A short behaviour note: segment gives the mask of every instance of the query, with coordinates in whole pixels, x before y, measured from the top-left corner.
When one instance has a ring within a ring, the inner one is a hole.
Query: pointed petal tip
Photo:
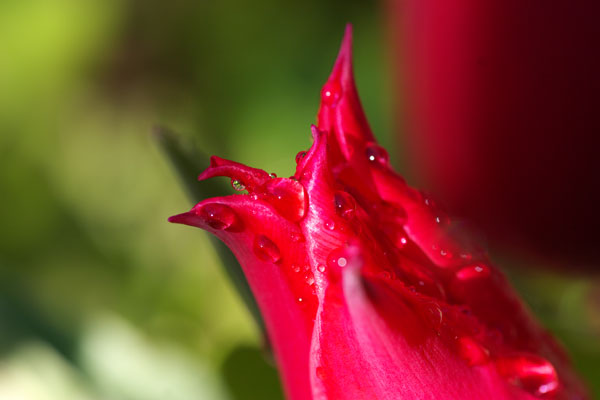
[[[349,22],[346,26],[344,36],[342,40],[336,61],[334,71],[339,69],[346,70],[351,69],[352,65],[352,34],[353,30],[352,26]]]
[[[198,181],[202,181],[208,179],[213,176],[209,173],[209,170],[212,168],[210,167],[209,167],[198,175],[197,179]]]
[[[190,217],[196,216],[193,213],[189,212],[179,214],[175,215],[168,218],[168,222],[172,223],[183,224],[187,224],[186,221],[189,221]]]
[[[309,157],[305,157],[305,159],[312,157],[312,154],[316,152],[316,149],[320,147],[321,143],[322,142],[327,140],[327,132],[323,130],[319,129],[318,125],[312,124],[311,127],[311,134],[313,138],[313,143],[311,147],[308,151],[308,152],[307,156],[311,156]]]
[[[352,45],[352,43],[353,27],[351,23],[347,23],[345,29],[344,36],[342,41],[341,50],[345,50],[347,53],[351,53]]]
[[[220,166],[223,165],[227,164],[227,160],[226,160],[214,155],[210,157],[210,162],[209,167],[208,167],[198,175],[197,179],[198,181],[202,181],[210,178],[215,176],[212,171],[212,169]]]
[[[315,124],[311,124],[311,128],[310,126],[312,136],[315,141],[318,140],[319,136],[323,135],[322,134],[322,133],[319,129]]]
[[[227,164],[229,160],[224,159],[220,157],[214,155],[210,157],[210,166],[212,167],[216,167],[221,165],[225,165]]]
[[[250,167],[240,163],[215,156],[211,156],[210,166],[197,177],[200,181],[219,176],[224,177],[228,177],[234,180],[238,180],[249,190],[260,186],[270,179],[270,175],[263,170]]]
[[[334,108],[345,94],[352,93],[354,84],[352,60],[352,25],[347,23],[344,36],[342,40],[336,60],[329,76],[321,91],[321,107],[329,106]],[[322,115],[319,115],[319,126],[321,126],[321,122]]]

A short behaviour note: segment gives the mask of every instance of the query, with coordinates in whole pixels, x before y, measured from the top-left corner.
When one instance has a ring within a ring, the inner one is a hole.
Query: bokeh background
[[[309,127],[316,117],[320,89],[332,66],[346,21],[354,24],[355,69],[359,91],[376,137],[392,150],[392,160],[410,180],[414,175],[403,161],[402,132],[394,136],[393,80],[386,12],[381,3],[355,0],[284,2],[273,0],[247,1],[72,0],[2,0],[0,8],[0,400],[111,399],[117,400],[188,399],[280,399],[282,392],[259,330],[225,274],[219,257],[206,234],[200,230],[167,224],[166,218],[192,206],[178,175],[150,133],[154,123],[171,127],[192,147],[287,176],[293,173],[295,153],[310,146]],[[600,391],[600,294],[597,277],[523,266],[535,262],[501,252],[495,256],[536,313],[568,347],[577,366],[597,395]]]

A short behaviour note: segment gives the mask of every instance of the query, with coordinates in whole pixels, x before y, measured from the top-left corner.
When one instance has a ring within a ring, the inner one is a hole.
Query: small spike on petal
[[[199,175],[198,180],[205,180],[213,177],[222,176],[228,177],[237,182],[250,192],[254,190],[255,188],[264,184],[270,179],[270,175],[266,172],[262,170],[254,168],[232,161],[213,156],[211,159],[211,165],[203,172]]]

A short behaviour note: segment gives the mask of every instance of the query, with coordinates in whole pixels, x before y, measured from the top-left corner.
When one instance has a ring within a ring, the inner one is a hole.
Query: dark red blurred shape
[[[431,0],[390,0],[397,54],[403,67],[402,88],[408,90],[409,146],[415,167],[435,194],[456,214],[468,217],[493,239],[500,239],[503,243],[577,263],[597,264],[600,217],[600,159],[597,146],[600,133],[600,2],[591,0],[571,1],[506,0],[498,1],[464,0],[435,1]]]

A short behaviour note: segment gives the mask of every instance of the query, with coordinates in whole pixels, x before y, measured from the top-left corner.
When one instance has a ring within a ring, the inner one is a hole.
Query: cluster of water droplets
[[[406,260],[400,261],[398,254],[417,248],[403,229],[408,217],[406,211],[399,205],[381,201],[376,204],[365,205],[368,216],[377,229],[385,233],[386,240],[392,245],[391,250],[383,250],[385,258],[378,276],[385,280],[400,280],[410,289],[426,300],[420,303],[422,316],[438,335],[443,335],[452,323],[446,320],[456,318],[455,313],[464,314],[461,318],[474,319],[468,307],[447,306],[444,290],[434,277],[424,271],[405,265]],[[492,355],[484,343],[502,342],[502,334],[496,329],[497,339],[491,340],[490,330],[486,339],[482,339],[479,330],[475,328],[452,336],[456,350],[469,366],[477,366],[493,362],[499,372],[510,383],[518,386],[532,394],[543,397],[555,392],[559,386],[557,374],[551,363],[540,357],[529,354],[508,357]],[[297,223],[306,215],[308,204],[308,196],[303,185],[296,180],[279,178],[274,174],[269,174],[270,179],[259,188],[249,188],[253,199],[259,199],[271,205],[278,213],[289,221]],[[431,250],[442,258],[453,262],[444,266],[451,289],[480,282],[484,284],[492,276],[492,271],[485,261],[480,262],[468,251],[446,245],[443,239],[432,244]],[[296,298],[297,305],[305,306],[315,294],[316,279],[315,274],[325,274],[330,271],[339,274],[350,262],[347,252],[347,246],[332,250],[324,261],[317,264],[312,271],[310,264],[288,264],[291,278],[310,290],[300,289]],[[353,227],[363,222],[357,221],[360,206],[354,197],[346,190],[336,190],[333,195],[331,206],[334,212],[329,219],[323,220],[323,228],[348,235],[360,234]],[[214,203],[205,205],[195,212],[213,229],[234,231],[241,228],[242,222],[234,210],[228,205]],[[255,234],[252,248],[255,256],[262,261],[284,266],[286,262],[278,245],[270,238],[262,234]],[[387,151],[375,143],[368,143],[365,147],[365,157],[370,168],[382,169],[389,168],[389,157]],[[444,213],[440,213],[430,197],[422,195],[423,203],[430,210],[436,224],[442,228],[450,223]],[[339,101],[339,88],[332,86],[323,88],[322,95],[325,104],[334,105]],[[306,240],[299,229],[290,234],[291,242],[301,244]],[[232,186],[237,191],[247,190],[247,186],[239,180],[231,179]],[[308,152],[302,151],[296,155],[296,163],[301,164]],[[324,379],[324,370],[319,366],[316,373],[319,379]],[[382,249],[387,248],[388,243],[384,242]]]
[[[502,343],[502,333],[497,329],[490,328],[487,333],[481,331],[488,329],[481,326],[468,307],[457,305],[440,306],[435,296],[421,304],[421,311],[426,321],[438,335],[442,335],[442,330],[446,329],[445,335],[449,336],[458,354],[469,366],[477,366],[492,363],[507,381],[538,397],[545,397],[553,395],[559,387],[558,375],[552,364],[544,358],[528,353],[524,353],[518,357],[507,356],[502,353],[492,355],[484,343]],[[432,250],[448,263],[435,267],[450,268],[443,273],[444,281],[455,287],[467,284],[485,285],[492,275],[492,270],[487,264],[487,258],[482,256],[474,247],[462,240],[461,235],[468,236],[462,232],[452,232],[453,227],[450,220],[428,196],[423,196],[423,202],[430,212],[443,235],[437,243],[432,244]],[[374,219],[384,217],[377,222],[395,247],[395,251],[401,251],[412,242],[402,227],[408,218],[402,206],[382,202],[373,206],[371,215]],[[346,191],[336,191],[334,197],[334,207],[336,215],[347,221],[354,219],[357,211],[356,199]],[[403,276],[404,283],[413,282],[409,289],[428,295],[437,291],[438,287],[442,291],[438,298],[445,304],[446,299],[440,284],[429,280],[425,277]],[[365,154],[371,168],[389,168],[389,157],[387,151],[376,144],[371,143],[366,146]],[[338,270],[345,268],[349,261],[344,248],[333,249],[326,260],[327,268]],[[445,320],[445,314],[450,318],[463,318],[468,329],[456,334],[452,333],[452,323]],[[396,272],[383,268],[379,276],[387,280],[402,278],[402,272]],[[335,229],[335,221],[326,221],[325,225],[327,229]],[[496,332],[497,339],[489,338],[493,336],[490,332]],[[458,244],[454,239],[458,237]]]

